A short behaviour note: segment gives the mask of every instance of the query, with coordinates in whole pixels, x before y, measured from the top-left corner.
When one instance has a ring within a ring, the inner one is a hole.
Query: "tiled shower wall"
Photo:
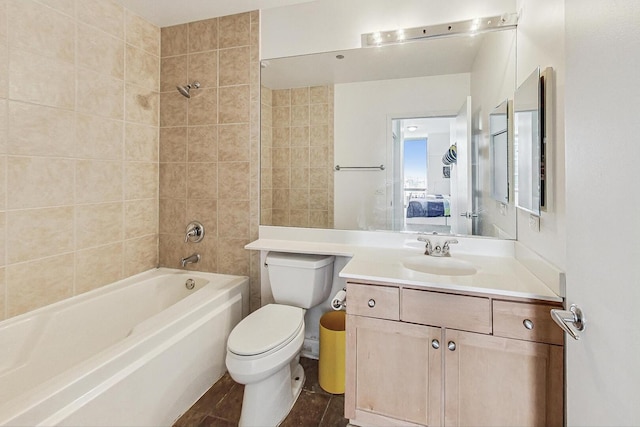
[[[261,212],[263,224],[267,225],[324,228],[333,228],[333,113],[334,103],[333,86],[316,86],[273,90],[263,87],[263,170],[262,185],[263,207]]]
[[[163,28],[162,35],[160,130],[160,265],[179,269],[180,258],[196,253],[201,254],[201,262],[186,266],[190,269],[219,273],[251,276],[252,308],[259,308],[259,255],[245,250],[244,245],[258,238],[259,210],[259,170],[260,160],[259,127],[260,103],[259,80],[259,15],[256,11]],[[193,220],[199,220],[205,227],[205,238],[199,243],[184,243],[186,225]],[[200,82],[200,89],[192,88],[190,100],[178,93],[176,86],[195,82]]]
[[[157,219],[158,133],[160,30],[124,9],[117,3],[104,0],[5,0],[0,2],[0,319],[10,317],[157,266]]]

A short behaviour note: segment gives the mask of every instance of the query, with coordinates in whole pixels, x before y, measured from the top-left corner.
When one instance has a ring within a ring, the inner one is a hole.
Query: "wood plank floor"
[[[287,427],[340,427],[347,426],[348,420],[344,418],[344,395],[331,395],[320,388],[318,381],[318,364],[316,359],[301,358],[301,364],[305,370],[306,379],[302,392],[288,416],[280,426]],[[244,386],[240,384],[235,383],[227,373],[215,384],[175,423],[173,427],[218,427],[237,426],[240,416]]]

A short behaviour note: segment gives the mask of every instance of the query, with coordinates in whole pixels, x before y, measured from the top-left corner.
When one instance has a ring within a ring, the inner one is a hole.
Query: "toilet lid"
[[[228,350],[237,355],[258,355],[287,344],[300,330],[304,324],[304,312],[301,308],[277,304],[269,304],[252,313],[244,319],[232,330],[227,343]]]

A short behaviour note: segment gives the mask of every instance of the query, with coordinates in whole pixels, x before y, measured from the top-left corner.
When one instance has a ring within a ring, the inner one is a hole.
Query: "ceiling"
[[[308,2],[312,0],[118,0],[124,7],[134,12],[148,21],[160,27],[182,24],[188,22],[192,22],[215,17],[228,15],[261,9],[266,9]]]

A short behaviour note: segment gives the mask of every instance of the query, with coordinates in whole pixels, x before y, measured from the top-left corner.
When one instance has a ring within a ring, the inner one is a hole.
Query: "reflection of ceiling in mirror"
[[[431,39],[424,41],[342,51],[264,60],[261,74],[262,84],[269,88],[274,89],[369,81],[464,73],[469,73],[485,35],[479,34],[473,37],[466,36]],[[337,59],[336,55],[343,55],[344,59]]]

